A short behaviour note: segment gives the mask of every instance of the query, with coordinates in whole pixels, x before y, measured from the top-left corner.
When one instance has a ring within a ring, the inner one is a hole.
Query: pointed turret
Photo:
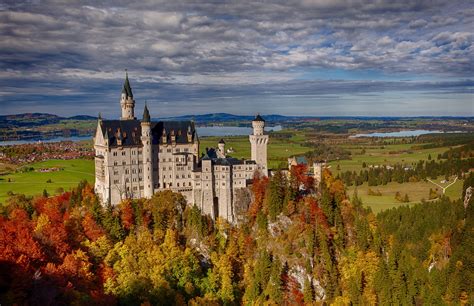
[[[134,110],[135,102],[133,98],[133,94],[132,91],[128,77],[128,72],[126,72],[126,76],[123,87],[121,95],[121,101],[120,101],[122,112],[121,120],[132,120],[136,119],[134,115]]]
[[[146,102],[145,105],[144,109],[142,122],[149,122],[151,121],[149,111],[147,107],[147,106]]]
[[[144,187],[143,196],[146,198],[151,198],[153,194],[154,189],[153,165],[152,167],[153,157],[152,153],[153,151],[152,146],[153,140],[151,128],[151,123],[149,111],[146,102],[143,113],[143,117],[141,123],[141,139],[143,147],[142,149],[143,165],[143,169],[144,177],[143,175],[144,183]]]
[[[122,92],[124,94],[128,97],[133,98],[133,94],[132,91],[128,77],[128,71],[126,71],[126,76],[123,87]]]

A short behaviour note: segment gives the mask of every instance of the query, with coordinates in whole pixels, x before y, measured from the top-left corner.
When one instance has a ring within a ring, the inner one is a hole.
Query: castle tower
[[[268,176],[267,157],[267,147],[269,136],[264,134],[265,120],[258,114],[254,120],[252,121],[253,133],[249,138],[251,145],[251,159],[255,161],[257,165],[257,167],[264,175]]]
[[[225,142],[222,138],[218,143],[218,150],[217,154],[219,158],[224,158],[226,157],[225,146]]]
[[[120,100],[122,114],[121,119],[122,120],[132,120],[136,119],[134,116],[134,110],[135,102],[133,98],[133,94],[132,91],[128,77],[128,72],[126,72],[126,76],[121,95],[121,102]]]
[[[153,194],[154,186],[153,176],[152,153],[152,143],[151,124],[150,115],[146,104],[143,113],[143,118],[141,122],[141,130],[142,132],[141,139],[143,146],[142,152],[143,160],[143,170],[144,192],[144,198],[151,198]]]
[[[322,179],[322,174],[323,170],[326,166],[326,165],[325,161],[315,161],[313,164],[313,168],[315,185],[319,187],[321,183]]]

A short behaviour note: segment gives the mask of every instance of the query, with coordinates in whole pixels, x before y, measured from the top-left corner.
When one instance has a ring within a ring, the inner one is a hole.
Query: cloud
[[[21,99],[32,100],[32,88],[41,83],[40,89],[45,92],[48,84],[56,84],[46,91],[55,96],[52,90],[65,93],[77,92],[77,100],[83,91],[70,90],[76,86],[97,90],[99,95],[110,92],[95,85],[118,87],[123,76],[123,71],[126,67],[145,91],[152,91],[153,86],[159,86],[160,90],[176,84],[176,90],[183,90],[182,98],[192,91],[191,99],[203,99],[223,90],[236,91],[239,86],[243,91],[258,90],[273,92],[275,86],[284,88],[295,87],[292,82],[306,81],[314,72],[323,77],[325,71],[344,71],[337,77],[356,75],[371,78],[365,71],[375,71],[377,75],[394,75],[394,78],[455,79],[471,79],[473,68],[473,48],[474,9],[468,1],[453,1],[448,4],[441,1],[337,1],[318,0],[257,2],[248,0],[222,2],[182,1],[142,1],[135,3],[128,1],[47,1],[3,1],[0,7],[0,82],[4,87],[3,103],[9,103],[5,97],[19,103]],[[321,83],[333,88],[329,80],[322,77]],[[370,82],[359,85],[373,88]],[[209,100],[209,109],[214,109],[213,102]],[[302,83],[314,88],[315,83]],[[257,85],[266,84],[263,89],[251,84]],[[303,93],[308,88],[298,87]],[[165,92],[174,96],[180,93]],[[256,91],[253,96],[262,97]],[[347,86],[339,82],[337,86]]]

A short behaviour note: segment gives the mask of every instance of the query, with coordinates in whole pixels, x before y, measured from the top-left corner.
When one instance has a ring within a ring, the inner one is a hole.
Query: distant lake
[[[442,131],[436,130],[404,130],[406,131],[392,132],[380,132],[365,134],[358,134],[350,136],[351,138],[364,137],[406,137],[417,136],[425,134],[443,133],[447,133]],[[459,131],[454,131],[456,132],[446,132],[449,133],[459,133]]]
[[[197,127],[198,136],[233,136],[248,135],[252,132],[252,128],[248,127],[221,126],[207,126],[205,127]],[[71,137],[58,137],[47,139],[30,139],[22,140],[4,141],[0,141],[0,146],[16,145],[34,143],[43,142],[47,143],[65,141],[73,141],[92,140],[92,136],[75,136]],[[278,125],[273,127],[265,127],[266,131],[278,131],[282,130],[282,125]]]

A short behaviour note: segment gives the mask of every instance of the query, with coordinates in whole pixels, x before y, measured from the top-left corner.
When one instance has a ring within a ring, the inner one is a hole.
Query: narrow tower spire
[[[142,122],[149,122],[151,121],[150,118],[149,110],[148,109],[147,104],[145,101],[145,105],[143,113],[143,117]]]
[[[126,69],[126,75],[121,95],[121,101],[120,101],[122,113],[121,120],[132,120],[136,119],[134,115],[134,110],[135,102],[133,98],[133,95],[132,91],[128,77],[128,72]]]

